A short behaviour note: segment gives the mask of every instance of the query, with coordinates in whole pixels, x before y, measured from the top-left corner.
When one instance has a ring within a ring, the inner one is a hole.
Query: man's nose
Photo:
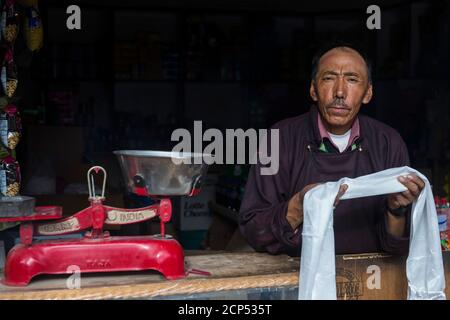
[[[346,92],[345,85],[343,77],[338,77],[337,80],[335,87],[335,97],[340,98],[345,98],[346,96]]]

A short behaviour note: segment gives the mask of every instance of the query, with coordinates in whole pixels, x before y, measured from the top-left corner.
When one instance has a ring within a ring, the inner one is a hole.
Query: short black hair
[[[368,76],[368,81],[370,85],[372,82],[372,67],[371,62],[361,45],[354,43],[341,40],[337,40],[327,43],[321,47],[317,51],[314,55],[312,60],[311,79],[315,80],[317,74],[319,62],[322,56],[329,51],[336,48],[340,48],[344,47],[349,48],[355,51],[362,57],[366,64]]]

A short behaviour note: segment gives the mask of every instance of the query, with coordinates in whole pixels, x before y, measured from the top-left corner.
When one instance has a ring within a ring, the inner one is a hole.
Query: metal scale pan
[[[155,151],[122,150],[113,152],[118,158],[122,171],[127,189],[130,193],[135,193],[136,187],[145,187],[150,197],[191,196],[198,193],[203,179],[207,172],[208,166],[204,161],[205,158],[210,158],[211,156],[207,154]]]

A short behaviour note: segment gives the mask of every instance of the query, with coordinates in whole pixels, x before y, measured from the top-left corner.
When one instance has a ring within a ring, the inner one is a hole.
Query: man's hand
[[[406,228],[405,227],[405,222],[406,220],[404,215],[401,211],[399,214],[392,213],[391,211],[407,206],[417,199],[425,185],[422,179],[415,175],[410,175],[403,177],[398,177],[398,181],[402,183],[408,190],[404,191],[404,192],[392,194],[388,196],[387,204],[388,208],[387,212],[387,229],[388,233],[399,237],[404,236]]]
[[[348,185],[344,184],[343,183],[340,187],[337,195],[334,202],[333,207],[334,209],[337,206],[342,196],[344,195],[348,188]]]
[[[294,195],[289,202],[288,207],[288,211],[286,217],[289,223],[294,230],[298,228],[298,227],[303,221],[303,203],[305,194],[310,190],[315,187],[321,183],[311,184],[306,186],[299,192]],[[340,199],[349,187],[344,183],[340,188],[334,202],[334,208],[338,205]]]
[[[321,184],[322,183],[318,183],[314,184],[311,184],[304,187],[300,192],[300,206],[303,207],[303,202],[305,194],[310,190],[315,187]],[[348,188],[348,185],[344,184],[342,184],[339,189],[338,193],[335,199],[333,206],[335,207],[337,206],[339,202],[341,197],[342,197]]]
[[[402,176],[398,177],[398,181],[404,185],[408,190],[404,191],[404,192],[392,194],[388,196],[388,208],[393,210],[397,209],[401,207],[406,207],[417,199],[425,185],[422,179],[415,175],[409,175],[407,176]]]

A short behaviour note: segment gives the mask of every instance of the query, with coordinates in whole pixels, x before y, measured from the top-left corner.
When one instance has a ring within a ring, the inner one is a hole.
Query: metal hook
[[[89,169],[87,173],[87,177],[89,194],[89,199],[98,199],[98,198],[95,194],[95,186],[94,177],[95,176],[91,175],[92,170],[94,170],[97,175],[99,171],[102,171],[104,175],[103,182],[101,197],[100,198],[105,199],[104,198],[107,174],[106,171],[103,167],[98,166],[94,166]]]

